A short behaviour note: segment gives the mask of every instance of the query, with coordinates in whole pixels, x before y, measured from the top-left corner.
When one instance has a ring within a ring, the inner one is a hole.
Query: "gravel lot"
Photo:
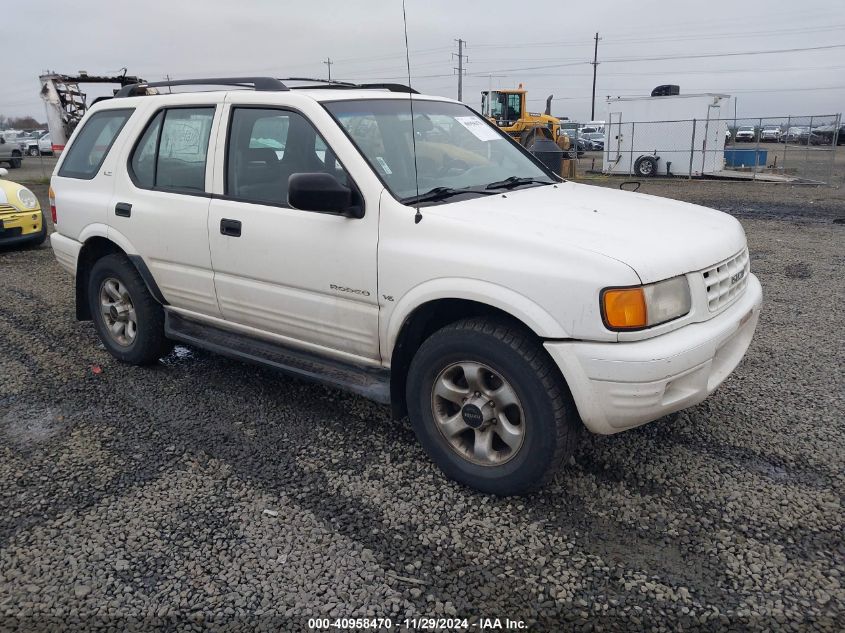
[[[843,630],[845,626],[845,554],[842,499],[845,449],[844,226],[831,221],[844,215],[839,191],[804,187],[800,196],[819,196],[826,211],[769,186],[777,202],[761,198],[741,214],[765,297],[761,322],[747,357],[732,377],[702,405],[633,431],[612,437],[585,436],[576,457],[552,486],[528,498],[498,499],[476,494],[445,480],[420,450],[407,422],[392,422],[384,409],[359,398],[180,346],[155,368],[133,368],[115,362],[98,342],[91,324],[75,322],[71,280],[55,263],[48,247],[0,253],[0,480],[0,631],[73,630],[305,630],[310,616],[386,616],[401,624],[404,617],[455,615],[477,622],[482,616],[521,620],[533,630]],[[732,184],[720,190],[717,206],[738,207],[751,190]],[[672,187],[673,196],[708,199],[717,189]],[[33,186],[43,203],[47,186]]]

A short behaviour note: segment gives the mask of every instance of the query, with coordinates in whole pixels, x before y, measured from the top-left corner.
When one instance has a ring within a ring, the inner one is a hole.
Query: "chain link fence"
[[[845,134],[840,115],[800,116],[652,121],[607,120],[603,128],[592,130],[584,126],[564,128],[560,132],[570,137],[570,158],[577,158],[580,168],[588,172],[637,177],[665,176],[688,177],[713,177],[780,182],[798,182],[830,184],[833,178],[837,146],[845,143]]]

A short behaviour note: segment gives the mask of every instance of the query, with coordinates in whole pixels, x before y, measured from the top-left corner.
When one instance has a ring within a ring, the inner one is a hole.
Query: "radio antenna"
[[[411,120],[412,142],[414,165],[414,172],[416,193],[417,199],[419,196],[419,184],[416,145],[415,126],[413,104],[413,94],[411,91],[411,75],[406,12],[405,5],[405,0],[402,0],[404,31],[408,80],[410,110]],[[414,220],[417,225],[422,219],[422,215],[419,206],[417,206]]]

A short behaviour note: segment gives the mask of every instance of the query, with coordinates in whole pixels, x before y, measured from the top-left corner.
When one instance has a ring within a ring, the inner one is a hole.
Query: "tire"
[[[9,161],[10,168],[15,169],[19,169],[22,165],[22,160],[20,152],[15,151],[17,152],[13,152],[11,159]]]
[[[28,153],[29,155],[33,157],[37,157],[39,154],[39,152],[38,148],[31,148]]]
[[[643,177],[651,177],[657,174],[657,159],[651,156],[639,156],[634,163],[634,171],[636,175]]]
[[[503,496],[527,493],[548,483],[563,463],[575,451],[581,426],[572,398],[556,367],[538,340],[521,327],[506,320],[472,317],[444,327],[425,340],[411,362],[406,387],[409,415],[415,434],[429,456],[448,478],[483,492]],[[465,379],[475,369],[481,382]],[[501,402],[498,410],[487,402],[491,397]],[[472,395],[473,385],[480,385],[480,397]],[[441,398],[441,391],[463,404]],[[490,437],[485,457],[484,442],[478,439]],[[455,431],[447,435],[447,427]],[[510,437],[508,444],[501,438]]]
[[[162,306],[154,299],[134,265],[123,254],[110,254],[96,261],[91,271],[88,282],[88,297],[90,313],[99,336],[110,353],[120,361],[135,365],[144,365],[153,363],[170,351],[172,344],[164,335],[164,312]],[[113,307],[108,316],[101,308],[101,291]],[[120,326],[115,326],[119,334],[113,334],[108,328],[117,321],[123,323],[122,334]],[[128,325],[134,315],[134,326]]]

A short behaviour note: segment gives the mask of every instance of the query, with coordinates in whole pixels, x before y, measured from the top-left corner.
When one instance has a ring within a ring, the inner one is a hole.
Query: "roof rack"
[[[292,77],[280,79],[271,77],[236,77],[232,78],[208,78],[173,80],[156,82],[142,82],[125,85],[114,94],[115,98],[147,95],[147,88],[154,88],[197,85],[210,85],[229,86],[243,88],[251,88],[257,91],[287,91],[293,89],[380,89],[396,92],[415,94],[420,94],[411,87],[397,83],[370,83],[358,84],[350,82],[303,77]],[[283,81],[313,82],[318,85],[288,87]]]
[[[145,95],[147,88],[154,88],[193,85],[215,85],[251,88],[257,91],[286,91],[290,89],[281,81],[272,77],[236,77],[234,78],[221,78],[187,79],[156,82],[130,84],[125,86],[115,93],[115,98]]]

